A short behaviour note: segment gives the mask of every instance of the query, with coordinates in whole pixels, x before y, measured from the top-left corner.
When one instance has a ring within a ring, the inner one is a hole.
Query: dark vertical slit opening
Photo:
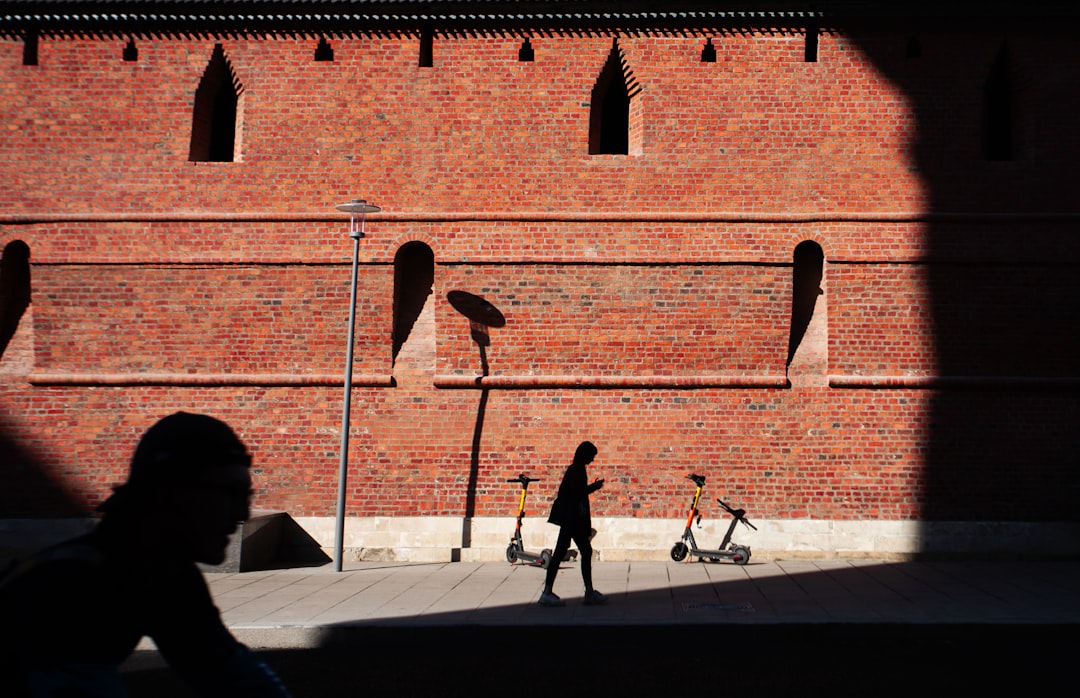
[[[985,158],[990,161],[1011,161],[1015,156],[1014,131],[1015,127],[1014,106],[1014,90],[1008,48],[1003,45],[996,58],[984,87],[983,144]]]
[[[905,49],[905,55],[909,58],[919,58],[922,54],[922,48],[921,43],[917,37],[910,37],[907,42]]]
[[[518,62],[534,62],[534,50],[528,37],[526,37],[521,46],[518,53]]]
[[[334,52],[332,46],[325,40],[327,39],[321,37],[314,53],[314,61],[319,62],[330,62],[334,61]]]
[[[815,23],[809,23],[806,28],[805,38],[804,57],[804,62],[818,62],[819,26]]]
[[[433,66],[433,49],[434,31],[431,26],[427,26],[422,29],[420,39],[419,62],[419,67],[428,68]]]
[[[716,50],[711,38],[708,38],[701,52],[701,62],[706,63],[715,63],[717,59]]]
[[[32,30],[27,32],[24,36],[22,63],[25,66],[38,66],[38,52],[39,36],[37,30]]]

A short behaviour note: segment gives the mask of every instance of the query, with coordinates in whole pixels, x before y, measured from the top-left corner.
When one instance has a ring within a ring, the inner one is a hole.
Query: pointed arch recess
[[[589,151],[590,155],[605,154],[641,155],[642,150],[642,119],[639,96],[641,89],[616,36],[591,93],[590,110]]]
[[[244,90],[220,44],[216,44],[195,94],[189,160],[196,162],[232,162],[240,159],[242,136],[243,96]]]

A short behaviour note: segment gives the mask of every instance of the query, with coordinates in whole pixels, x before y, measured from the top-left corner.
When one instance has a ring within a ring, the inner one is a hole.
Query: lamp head
[[[361,199],[354,199],[348,203],[336,205],[336,209],[350,214],[350,228],[349,233],[351,238],[359,239],[364,237],[364,223],[366,214],[381,211],[381,207],[369,203],[365,200]]]

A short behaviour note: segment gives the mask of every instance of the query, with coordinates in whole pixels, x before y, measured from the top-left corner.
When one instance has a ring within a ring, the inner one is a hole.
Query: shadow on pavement
[[[685,690],[764,696],[864,695],[889,696],[1005,694],[1014,690],[1028,693],[1068,684],[1078,648],[1076,626],[890,625],[828,625],[742,626],[519,627],[365,628],[350,634],[348,642],[334,642],[311,650],[270,650],[259,653],[275,668],[297,698],[333,695],[398,696],[521,696],[582,695],[605,696],[668,695]],[[124,678],[133,696],[189,696],[161,664],[127,672]]]
[[[429,593],[436,575],[416,574],[418,566],[369,567],[371,585],[357,573],[356,621],[327,626],[312,649],[260,649],[297,698],[331,695],[455,696],[662,695],[689,690],[767,696],[864,695],[887,696],[988,695],[1049,690],[1072,682],[1072,663],[1080,648],[1076,585],[1070,564],[1049,566],[976,562],[944,564],[898,563],[846,566],[794,573],[778,564],[658,566],[670,582],[619,593],[612,589],[607,607],[583,608],[576,592],[566,591],[567,608],[543,610],[532,601],[541,579],[522,567],[489,582],[497,603],[478,609],[429,612],[418,607],[415,615],[395,618],[359,612],[375,584],[399,585],[388,607],[409,608],[413,594]],[[141,652],[125,665],[124,678],[133,696],[190,696],[154,652]],[[579,572],[569,565],[561,581],[568,585]],[[713,579],[705,583],[677,583],[698,575]],[[607,581],[612,582],[618,569],[609,565]],[[310,578],[298,571],[292,584]],[[324,591],[313,586],[312,599]]]

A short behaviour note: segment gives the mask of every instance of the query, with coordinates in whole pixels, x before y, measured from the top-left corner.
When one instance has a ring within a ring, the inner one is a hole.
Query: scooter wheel
[[[546,569],[550,566],[552,559],[552,551],[549,549],[544,549],[541,553],[539,563],[542,568]]]
[[[506,558],[508,562],[512,564],[517,561],[517,552],[516,547],[511,543],[506,550]]]
[[[685,543],[679,541],[671,549],[670,554],[672,559],[677,562],[683,561],[687,556],[689,550]]]
[[[732,560],[738,565],[746,565],[750,559],[751,553],[749,549],[743,546],[738,546],[731,550],[733,554]]]

